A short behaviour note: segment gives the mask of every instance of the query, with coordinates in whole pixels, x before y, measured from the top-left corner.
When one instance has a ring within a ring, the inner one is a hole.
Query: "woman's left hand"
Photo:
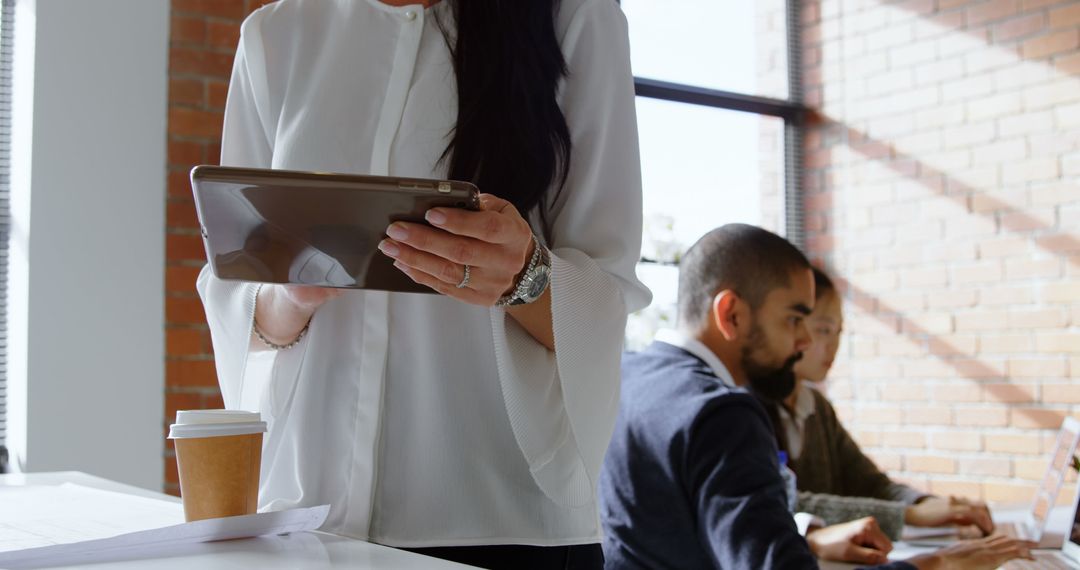
[[[905,515],[905,523],[915,526],[928,527],[936,527],[958,525],[962,527],[973,526],[982,532],[976,536],[990,535],[994,530],[994,524],[990,513],[985,503],[956,497],[945,498],[930,496],[906,508]]]
[[[387,228],[388,238],[379,243],[379,250],[395,260],[394,265],[416,282],[427,286],[442,294],[474,305],[493,306],[498,299],[510,293],[533,251],[532,230],[527,222],[510,202],[489,194],[480,194],[481,211],[472,211],[456,208],[433,208],[426,213],[426,219],[433,227],[408,222],[395,222]],[[466,284],[465,265],[469,265],[469,276]]]

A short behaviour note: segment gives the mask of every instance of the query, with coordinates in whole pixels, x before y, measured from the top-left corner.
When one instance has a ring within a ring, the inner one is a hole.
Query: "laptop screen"
[[[1053,470],[1060,472],[1064,472],[1066,466],[1070,463],[1076,434],[1066,429],[1062,429],[1059,435],[1055,449],[1053,459]]]
[[[1033,500],[1030,510],[1025,522],[1031,537],[1037,540],[1041,537],[1046,525],[1051,510],[1055,504],[1060,491],[1065,481],[1066,472],[1072,468],[1074,453],[1080,440],[1080,424],[1075,419],[1068,417],[1064,419],[1051,455],[1049,464]]]
[[[1074,505],[1073,520],[1071,526],[1068,531],[1068,542],[1075,547],[1080,547],[1080,497],[1074,497]],[[1068,466],[1064,470],[1079,476],[1080,470],[1080,457],[1073,455],[1068,459]],[[1078,481],[1077,489],[1077,493],[1080,494],[1080,481]]]
[[[1049,516],[1050,511],[1052,507],[1050,497],[1045,493],[1040,492],[1036,498],[1032,507],[1032,515],[1039,525],[1045,525],[1045,522]]]
[[[1069,534],[1069,542],[1074,545],[1080,546],[1080,506],[1074,512],[1074,517]]]
[[[1053,503],[1063,482],[1066,470],[1071,467],[1073,455],[1077,445],[1080,434],[1070,428],[1071,422],[1066,422],[1059,432],[1049,467],[1044,477],[1039,490],[1040,494],[1047,494],[1051,504]]]

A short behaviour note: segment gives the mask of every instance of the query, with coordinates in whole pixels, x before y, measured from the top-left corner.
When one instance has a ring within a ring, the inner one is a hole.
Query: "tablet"
[[[426,224],[424,214],[433,207],[452,207],[479,210],[479,192],[473,184],[455,181],[226,167],[199,165],[190,174],[197,213],[208,262],[215,276],[227,280],[424,293],[435,293],[430,288],[416,283],[393,266],[393,260],[376,249],[390,223],[400,221]]]

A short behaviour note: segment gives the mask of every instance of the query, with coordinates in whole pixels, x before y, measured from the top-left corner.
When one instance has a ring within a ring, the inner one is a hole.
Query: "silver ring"
[[[456,288],[461,289],[467,287],[470,281],[471,273],[470,265],[466,264],[464,266],[464,272],[462,280],[456,285]]]

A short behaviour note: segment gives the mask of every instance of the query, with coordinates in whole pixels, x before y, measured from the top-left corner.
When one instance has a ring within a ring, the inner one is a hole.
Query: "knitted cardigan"
[[[834,409],[825,396],[815,390],[809,390],[815,401],[815,412],[805,420],[802,449],[799,457],[791,460],[788,465],[795,472],[800,493],[798,510],[821,516],[829,525],[873,515],[885,533],[895,540],[900,537],[906,507],[928,496],[908,486],[894,482],[867,457],[840,422]]]

